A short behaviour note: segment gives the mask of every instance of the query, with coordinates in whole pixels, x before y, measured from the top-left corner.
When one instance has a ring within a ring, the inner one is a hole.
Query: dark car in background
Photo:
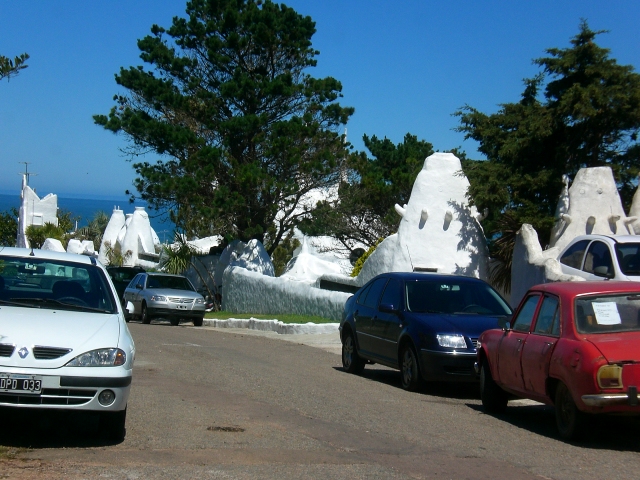
[[[107,272],[111,279],[117,292],[119,301],[124,303],[124,291],[133,278],[139,273],[145,272],[144,268],[136,266],[108,266],[106,268]]]
[[[125,290],[124,297],[125,302],[129,301],[134,305],[132,316],[138,316],[143,324],[149,324],[154,318],[164,318],[169,320],[172,325],[179,325],[181,320],[191,320],[195,326],[202,326],[206,307],[204,297],[198,293],[191,282],[185,276],[160,273],[143,272],[135,276]]]
[[[347,300],[340,328],[343,367],[349,373],[361,373],[367,363],[377,363],[400,370],[403,388],[413,391],[418,390],[424,381],[478,381],[478,376],[474,370],[477,339],[484,331],[504,324],[512,312],[505,300],[487,283],[479,279],[461,276],[426,273],[386,273],[372,279]]]

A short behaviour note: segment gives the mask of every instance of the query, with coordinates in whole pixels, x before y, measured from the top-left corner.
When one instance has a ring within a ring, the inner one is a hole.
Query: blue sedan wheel
[[[355,341],[352,332],[349,330],[344,333],[342,347],[342,361],[344,370],[349,373],[360,374],[364,370],[365,364],[358,354],[357,351]]]
[[[402,386],[405,390],[412,391],[419,391],[422,387],[423,382],[422,379],[416,353],[412,345],[408,344],[403,345],[401,356],[401,372]]]

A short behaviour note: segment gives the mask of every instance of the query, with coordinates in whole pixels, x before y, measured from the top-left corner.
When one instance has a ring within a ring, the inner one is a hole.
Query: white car
[[[92,411],[100,413],[100,429],[110,440],[120,441],[124,438],[127,402],[129,397],[135,353],[135,345],[124,318],[124,314],[113,285],[103,266],[91,257],[80,255],[38,250],[11,248],[0,248],[0,406],[24,409],[57,409]]]
[[[612,236],[597,234],[577,236],[570,242],[560,255],[559,259],[563,273],[579,276],[591,281],[596,280],[608,279],[628,281],[640,281],[640,237],[631,235]]]

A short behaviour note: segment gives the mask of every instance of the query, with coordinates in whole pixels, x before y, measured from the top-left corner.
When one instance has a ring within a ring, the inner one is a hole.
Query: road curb
[[[243,328],[262,331],[269,331],[281,334],[326,334],[338,332],[339,323],[332,323],[316,324],[311,322],[304,324],[286,324],[276,319],[270,320],[264,320],[252,318],[248,319],[239,319],[231,318],[223,320],[217,319],[205,319],[203,321],[203,326],[218,328]]]

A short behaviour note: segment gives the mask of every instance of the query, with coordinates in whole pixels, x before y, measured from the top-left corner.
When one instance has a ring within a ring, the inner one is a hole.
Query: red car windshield
[[[596,295],[576,298],[575,303],[575,321],[578,332],[587,334],[600,333],[609,333],[627,331],[640,331],[640,293],[636,292],[622,294],[608,295]]]

